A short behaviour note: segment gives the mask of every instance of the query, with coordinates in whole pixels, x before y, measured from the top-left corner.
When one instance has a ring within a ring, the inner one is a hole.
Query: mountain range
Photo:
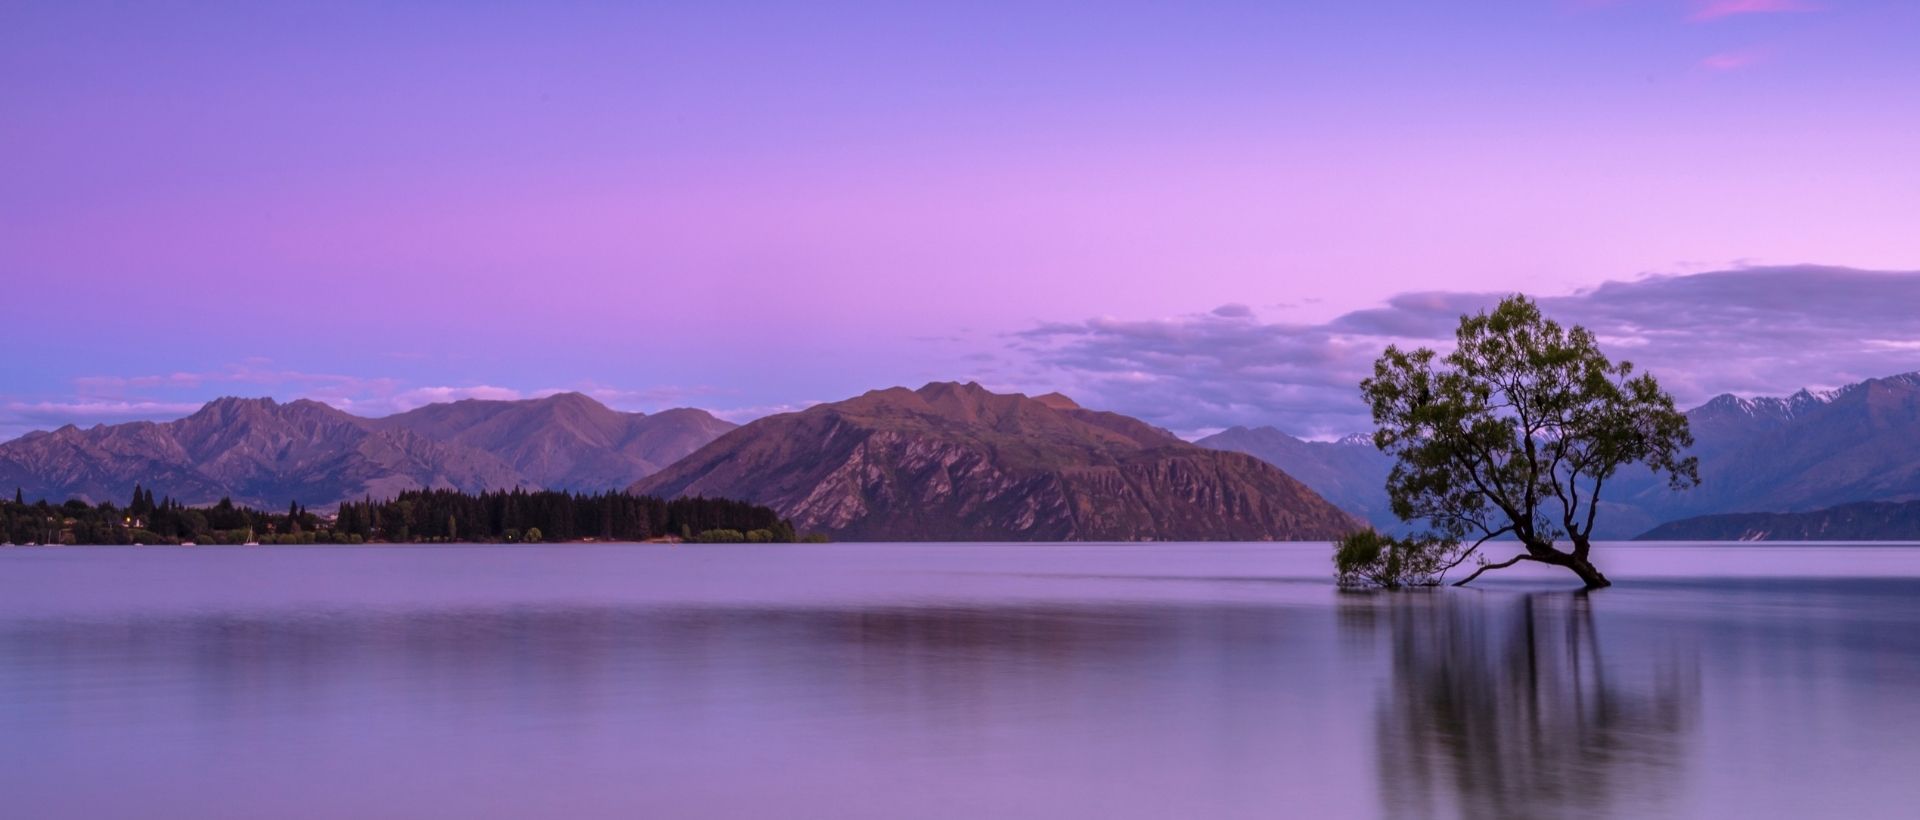
[[[750,422],[630,488],[636,493],[665,496],[723,496],[771,506],[800,529],[852,540],[1328,540],[1361,524],[1278,468],[1251,456],[1198,447],[1160,429],[1119,414],[1084,409],[1063,395],[995,394],[976,384],[933,383],[916,390],[894,388]]]
[[[1897,501],[1920,498],[1920,372],[1864,381],[1827,392],[1800,391],[1786,398],[1745,399],[1724,394],[1687,413],[1697,442],[1692,451],[1700,460],[1701,487],[1674,494],[1642,473],[1623,476],[1621,502],[1645,510],[1655,522],[1705,514],[1737,512],[1803,512],[1856,501]]]
[[[1625,469],[1607,486],[1597,536],[1628,539],[1668,521],[1702,515],[1757,512],[1804,512],[1859,501],[1901,501],[1920,498],[1920,372],[1863,381],[1831,391],[1801,391],[1786,397],[1745,398],[1723,394],[1687,412],[1696,443],[1690,452],[1700,459],[1701,486],[1678,493],[1643,469]],[[1392,462],[1359,436],[1335,442],[1305,442],[1270,428],[1235,428],[1197,441],[1199,445],[1249,453],[1270,461],[1346,509],[1385,529],[1401,526],[1388,511],[1383,483]]]
[[[320,509],[365,496],[386,498],[408,489],[446,488],[471,492],[519,487],[601,491],[618,489],[699,448],[736,426],[700,410],[678,409],[650,415],[615,411],[577,392],[524,401],[467,400],[427,406],[383,418],[361,418],[309,399],[280,403],[264,398],[222,398],[179,420],[61,428],[0,443],[0,484],[36,498],[125,501],[136,482],[188,504],[208,504],[224,497],[255,507],[274,508],[296,501]]]
[[[1730,513],[1690,517],[1666,523],[1638,536],[1637,540],[1660,541],[1834,541],[1887,540],[1920,541],[1920,500],[1900,502],[1856,502],[1808,512],[1750,513]]]
[[[1270,427],[1232,428],[1190,444],[1134,418],[1082,408],[1066,397],[992,393],[975,384],[933,383],[916,390],[893,388],[737,426],[696,409],[649,414],[618,412],[576,392],[523,401],[470,400],[430,405],[380,419],[355,416],[314,401],[222,398],[177,421],[59,428],[0,443],[0,489],[16,487],[32,498],[124,501],[136,482],[192,505],[225,498],[267,509],[298,501],[320,510],[363,495],[383,498],[414,488],[632,490],[663,495],[715,495],[768,504],[802,528],[850,539],[1136,539],[1321,538],[1366,521],[1385,530],[1409,529],[1391,515],[1383,487],[1391,462],[1362,435],[1331,442],[1304,441]],[[1703,485],[1677,494],[1642,469],[1623,470],[1607,487],[1598,536],[1625,539],[1683,519],[1751,513],[1819,513],[1813,520],[1695,523],[1666,533],[1869,531],[1874,516],[1831,508],[1857,503],[1920,500],[1920,372],[1779,398],[1720,396],[1688,411]]]

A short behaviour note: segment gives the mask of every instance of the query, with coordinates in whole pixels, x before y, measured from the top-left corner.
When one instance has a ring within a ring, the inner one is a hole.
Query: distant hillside
[[[1403,525],[1392,514],[1384,488],[1393,463],[1391,458],[1377,450],[1367,436],[1352,436],[1333,442],[1305,441],[1266,425],[1258,428],[1235,427],[1198,440],[1194,444],[1211,449],[1245,453],[1278,467],[1342,509],[1357,516],[1382,529],[1398,529]]]
[[[1700,459],[1701,487],[1675,494],[1640,471],[1622,474],[1611,497],[1643,512],[1649,520],[1640,531],[1659,522],[1700,515],[1751,511],[1806,512],[1858,501],[1902,501],[1920,498],[1920,374],[1913,373],[1866,381],[1819,394],[1805,390],[1785,398],[1718,397],[1688,413],[1697,443],[1691,452]]]
[[[1809,512],[1787,513],[1736,513],[1699,516],[1666,523],[1638,536],[1636,540],[1665,541],[1920,541],[1920,501],[1903,502],[1859,502]]]
[[[1720,396],[1687,412],[1697,445],[1689,452],[1700,459],[1701,487],[1677,493],[1643,469],[1627,468],[1605,485],[1597,535],[1603,538],[1631,538],[1665,521],[1694,516],[1756,510],[1787,512],[1810,511],[1857,501],[1901,501],[1920,498],[1920,372],[1870,380],[1827,392],[1801,391],[1785,398]],[[1335,503],[1385,529],[1400,526],[1391,515],[1383,485],[1392,461],[1356,436],[1332,443],[1302,441],[1272,428],[1235,428],[1196,442],[1204,446],[1249,453],[1282,468]]]
[[[751,422],[632,487],[635,492],[666,497],[709,494],[769,505],[803,532],[822,532],[844,540],[1194,540],[1326,539],[1360,524],[1283,472],[1255,458],[1198,447],[1130,417],[1084,409],[1058,393],[1036,398],[992,393],[975,384],[933,383],[916,390],[894,388]]]
[[[733,426],[694,409],[650,415],[615,412],[578,393],[526,401],[468,401],[431,406],[383,419],[360,418],[308,399],[281,404],[269,399],[222,398],[183,419],[37,432],[0,444],[0,488],[18,488],[29,498],[126,502],[136,483],[187,504],[208,504],[226,496],[241,504],[273,509],[295,501],[317,509],[365,496],[384,498],[413,489],[451,489],[469,492],[520,487],[595,490],[620,488],[706,443]]]
[[[373,429],[406,431],[440,442],[467,447],[491,454],[512,467],[527,485],[549,489],[596,491],[621,488],[674,462],[737,426],[697,409],[673,409],[650,415],[615,411],[580,393],[564,393],[537,400],[521,401],[468,400],[429,405],[402,414],[367,421]]]

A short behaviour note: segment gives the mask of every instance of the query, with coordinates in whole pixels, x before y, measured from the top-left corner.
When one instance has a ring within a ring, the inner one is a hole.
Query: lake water
[[[1920,801],[1920,547],[1603,545],[1596,552],[1618,587],[1582,596],[1550,572],[1486,576],[1484,589],[1373,595],[1335,592],[1325,545],[951,545],[130,548],[0,549],[0,815],[19,818],[748,817],[1917,817]]]

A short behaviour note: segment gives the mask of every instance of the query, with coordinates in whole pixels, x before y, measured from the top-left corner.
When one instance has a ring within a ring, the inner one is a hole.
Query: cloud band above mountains
[[[1110,318],[1041,325],[1014,336],[1013,348],[1087,404],[1133,414],[1178,431],[1190,432],[1241,424],[1270,424],[1300,435],[1335,435],[1371,427],[1356,388],[1383,346],[1395,342],[1447,347],[1459,316],[1488,308],[1506,293],[1426,291],[1400,294],[1381,307],[1350,312],[1322,324],[1264,323],[1243,305],[1228,305],[1206,314],[1129,322]],[[1610,355],[1654,372],[1685,407],[1722,393],[1780,394],[1804,387],[1829,387],[1920,368],[1920,273],[1803,265],[1741,269],[1610,282],[1569,295],[1538,298],[1548,315],[1593,329]]]
[[[1385,344],[1398,343],[1445,347],[1460,315],[1488,308],[1504,293],[1435,290],[1403,293],[1377,307],[1346,313],[1323,323],[1266,322],[1249,306],[1229,303],[1206,313],[1154,320],[1096,319],[1041,324],[1007,337],[953,337],[945,354],[928,355],[925,379],[975,378],[998,387],[1037,393],[1060,389],[1090,407],[1115,410],[1188,435],[1235,425],[1271,425],[1302,436],[1334,436],[1370,428],[1356,388]],[[1805,266],[1751,268],[1610,282],[1574,294],[1538,297],[1549,315],[1594,329],[1608,353],[1654,373],[1688,407],[1720,393],[1780,395],[1802,387],[1826,388],[1920,368],[1920,272]],[[306,373],[253,359],[225,369],[131,377],[76,377],[73,396],[0,396],[0,441],[34,429],[183,416],[211,397],[228,394],[315,398],[356,414],[379,416],[431,402],[470,398],[528,398],[557,391],[489,385],[422,386],[391,377]],[[639,390],[586,384],[567,386],[628,410],[699,405],[737,423],[809,403],[742,402],[725,387],[650,386]]]

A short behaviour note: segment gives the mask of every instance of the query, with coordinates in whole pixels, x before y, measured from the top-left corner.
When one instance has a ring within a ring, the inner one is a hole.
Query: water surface
[[[1553,573],[1521,567],[1480,589],[1356,596],[1331,588],[1326,545],[949,545],[180,548],[20,548],[0,550],[0,814],[31,818],[696,817],[1914,817],[1920,786],[1920,548],[1905,546],[1603,545],[1614,589],[1583,596]]]

